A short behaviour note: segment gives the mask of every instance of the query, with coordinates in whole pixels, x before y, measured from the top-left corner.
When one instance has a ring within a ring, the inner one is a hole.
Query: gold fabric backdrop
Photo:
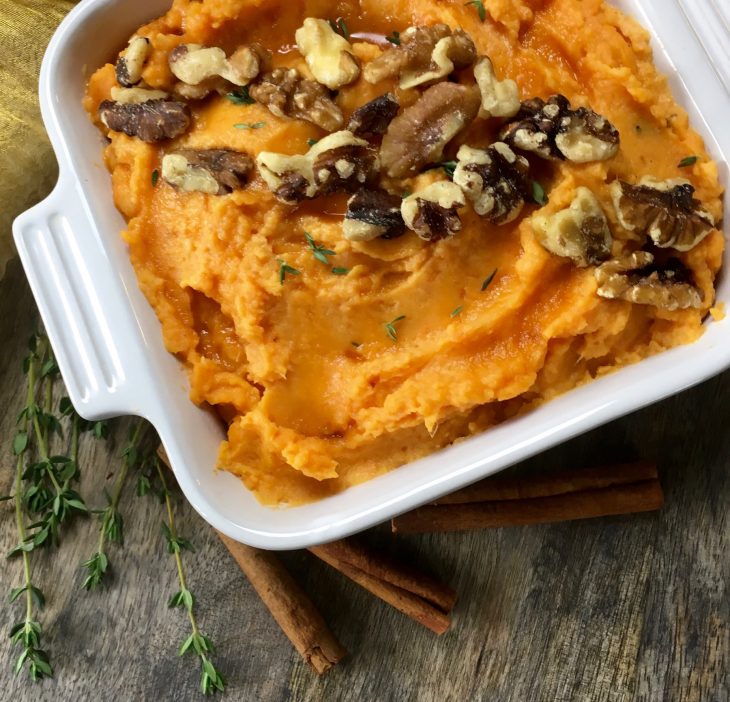
[[[37,95],[38,75],[43,54],[53,32],[63,17],[75,3],[71,0],[0,0],[0,278],[4,273],[7,261],[15,255],[11,232],[12,221],[21,212],[44,197],[52,189],[57,177],[57,165],[40,118]]]

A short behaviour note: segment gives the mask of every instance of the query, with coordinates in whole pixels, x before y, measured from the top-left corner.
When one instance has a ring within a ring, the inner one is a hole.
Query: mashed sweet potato
[[[215,406],[228,423],[228,438],[220,450],[219,466],[238,475],[264,504],[298,504],[334,493],[425,455],[625,365],[674,346],[695,341],[714,299],[714,280],[723,254],[723,236],[716,230],[681,258],[704,297],[703,308],[673,311],[597,297],[594,273],[547,252],[536,240],[530,221],[538,210],[549,214],[568,205],[577,187],[586,185],[597,195],[612,225],[616,222],[606,184],[618,178],[635,182],[641,176],[690,179],[700,200],[719,222],[722,197],[716,167],[653,64],[648,35],[637,23],[601,0],[483,0],[489,17],[481,24],[475,8],[457,0],[342,0],[335,6],[321,0],[175,0],[168,14],[139,29],[154,47],[142,77],[150,88],[171,88],[168,52],[181,42],[220,46],[230,52],[244,42],[258,41],[274,52],[274,65],[306,69],[293,37],[306,17],[343,16],[351,34],[386,35],[411,25],[441,22],[465,29],[500,74],[516,80],[522,99],[559,93],[606,116],[621,132],[621,150],[615,158],[595,164],[534,162],[533,175],[550,195],[544,209],[531,203],[511,225],[493,226],[467,208],[462,213],[463,228],[455,237],[430,244],[409,233],[397,239],[355,243],[344,240],[341,229],[347,194],[327,195],[294,207],[279,203],[257,174],[246,187],[224,196],[181,192],[153,176],[169,143],[149,144],[113,131],[106,152],[116,204],[129,222],[125,236],[140,286],[161,321],[165,344],[189,369],[192,401]],[[304,154],[309,139],[320,139],[325,133],[308,122],[276,117],[261,104],[240,104],[216,95],[192,105],[193,127],[173,143],[176,147],[236,149],[255,157],[261,150]],[[396,85],[390,80],[374,86],[361,79],[339,90],[336,100],[345,114]],[[85,103],[92,116],[115,84],[114,66],[106,65],[91,78]],[[500,124],[481,120],[457,140],[492,142]],[[354,52],[364,63],[380,53],[382,45],[352,37]],[[304,232],[333,253],[327,266],[315,258]],[[700,157],[695,164],[679,169],[678,163],[689,154]],[[294,270],[280,283],[281,260]],[[444,176],[432,171],[418,177],[420,183]],[[349,270],[344,276],[332,274],[332,266]]]

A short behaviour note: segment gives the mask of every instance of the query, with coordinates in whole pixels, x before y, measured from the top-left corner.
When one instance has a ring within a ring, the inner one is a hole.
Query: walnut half
[[[266,67],[270,59],[270,52],[258,44],[240,46],[229,58],[221,47],[207,47],[195,44],[180,44],[169,53],[168,62],[172,73],[185,85],[199,88],[199,93],[194,97],[202,97],[214,87],[218,78],[237,86],[246,86]]]
[[[386,131],[390,123],[398,113],[400,105],[396,97],[390,93],[386,93],[364,104],[353,112],[346,128],[357,136],[368,139],[383,135]]]
[[[422,239],[429,241],[435,241],[453,236],[457,232],[461,229],[461,222],[457,209],[465,205],[464,196],[459,186],[449,181],[438,181],[403,199],[401,206],[401,213],[406,226],[413,231]]]
[[[631,185],[622,181],[616,181],[609,186],[617,216],[622,227],[640,238],[647,236],[660,248],[673,248],[679,251],[687,251],[695,247],[714,229],[715,223],[711,214],[702,208],[701,204],[694,196],[695,188],[685,179],[673,179],[662,181],[649,177],[645,177],[636,185]]]
[[[401,212],[401,197],[393,195],[381,189],[361,189],[348,200],[346,214],[343,223],[343,233],[346,239],[352,241],[370,241],[377,238],[393,239],[404,233],[405,226]]]
[[[406,89],[434,82],[445,78],[456,69],[471,65],[476,57],[476,49],[471,37],[461,29],[453,30],[445,24],[437,24],[430,26],[410,27],[400,34],[400,44],[389,49],[365,66],[363,74],[366,80],[371,83],[376,83],[387,78],[400,75],[399,88]]]
[[[156,96],[159,91],[143,91],[137,88],[124,90],[120,100],[104,100],[99,106],[98,114],[101,121],[106,127],[113,131],[121,132],[149,143],[153,143],[177,137],[188,129],[191,118],[190,110],[185,103]],[[152,97],[139,93],[154,93]],[[128,94],[134,91],[133,97]]]
[[[377,172],[379,165],[377,154],[365,140],[357,138],[350,131],[344,130],[329,135],[314,144],[305,155],[288,155],[271,152],[261,152],[256,160],[261,176],[277,198],[287,204],[293,204],[316,195],[338,191],[352,191],[361,187]]]
[[[295,37],[298,47],[315,79],[333,91],[356,80],[361,72],[359,62],[352,52],[352,47],[348,40],[333,30],[329,23],[325,20],[309,17],[304,20],[302,27],[296,30]]]
[[[557,256],[569,258],[580,268],[598,264],[608,259],[611,253],[612,239],[607,220],[598,200],[588,188],[579,187],[571,204],[568,208],[547,216],[543,215],[534,217],[532,225],[537,239],[545,249]]]
[[[404,177],[416,174],[425,165],[440,161],[447,144],[473,121],[479,111],[480,99],[477,88],[444,81],[428,88],[414,104],[407,108],[391,122],[383,139],[380,153],[383,166],[390,177]]]
[[[115,72],[118,84],[126,88],[130,88],[138,84],[141,80],[143,67],[148,58],[152,48],[149,40],[145,37],[133,36],[130,40],[126,49],[118,59],[115,66]]]
[[[344,121],[343,115],[339,107],[334,103],[325,87],[318,83],[304,78],[294,69],[278,68],[265,74],[250,87],[249,92],[252,98],[264,105],[276,116],[307,120],[327,131],[332,132],[341,128]]]
[[[162,178],[186,193],[195,191],[218,195],[223,195],[244,186],[253,164],[252,159],[244,153],[223,149],[210,149],[200,150],[184,149],[164,156],[162,162]]]
[[[671,311],[692,308],[700,308],[702,304],[702,295],[699,289],[692,283],[689,271],[678,259],[672,259],[662,267],[655,266],[653,254],[645,251],[638,251],[621,258],[609,261],[595,269],[595,276],[598,283],[597,295],[609,299],[619,299],[642,305],[650,305]]]
[[[453,178],[454,183],[460,186],[472,204],[476,213],[496,224],[506,224],[518,217],[530,193],[530,182],[528,178],[529,164],[525,158],[517,155],[504,142],[496,142],[483,151],[463,144],[457,154],[457,165]]]
[[[485,56],[479,59],[474,68],[474,75],[480,90],[481,98],[481,107],[479,116],[483,118],[498,117],[513,117],[520,109],[521,103],[519,97],[518,85],[511,79],[498,80],[491,60]]]
[[[620,141],[619,132],[606,118],[586,108],[571,109],[569,100],[561,95],[554,95],[546,102],[537,97],[522,103],[514,121],[502,128],[498,137],[515,148],[534,153],[543,158],[554,160],[567,160],[578,163],[601,161],[611,158],[618,152]]]

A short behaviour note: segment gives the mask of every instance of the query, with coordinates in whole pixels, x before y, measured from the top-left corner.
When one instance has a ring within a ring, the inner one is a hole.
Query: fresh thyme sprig
[[[405,314],[397,317],[391,321],[385,324],[386,333],[393,342],[397,341],[397,333],[395,325],[402,321],[406,319]]]
[[[109,565],[109,559],[105,548],[107,540],[119,544],[123,543],[123,518],[119,508],[119,503],[125,483],[129,473],[140,465],[141,452],[139,447],[144,421],[140,418],[131,427],[127,445],[123,451],[121,465],[113,486],[111,495],[106,494],[107,504],[101,515],[101,524],[96,552],[82,564],[88,573],[83,583],[84,589],[91,590],[99,586],[103,581],[108,571]]]
[[[294,268],[287,263],[282,259],[277,258],[276,260],[279,264],[279,276],[280,284],[283,285],[285,281],[287,274],[292,275],[300,275],[302,272]]]
[[[385,37],[387,41],[392,44],[397,46],[401,44],[400,35],[400,31],[393,30],[391,34]]]
[[[25,406],[19,416],[19,420],[27,420],[29,427],[24,434],[25,440],[35,448],[38,460],[25,468],[22,478],[28,486],[23,495],[25,506],[29,512],[39,514],[39,519],[29,527],[35,531],[27,537],[33,548],[58,543],[60,526],[78,514],[88,514],[88,508],[78,492],[71,488],[71,482],[78,480],[79,472],[77,462],[78,433],[72,429],[73,456],[50,454],[50,439],[54,433],[61,433],[61,424],[52,411],[53,393],[53,382],[58,372],[48,339],[44,335],[36,334],[30,339],[28,356],[24,362],[24,368],[29,377],[30,388]],[[43,397],[43,406],[38,405],[35,398],[36,376],[41,385]]]
[[[250,95],[248,86],[244,86],[231,92],[226,95],[227,99],[234,104],[239,105],[250,105],[255,103],[255,101]]]
[[[317,243],[309,233],[305,232],[304,233],[305,238],[314,258],[325,265],[329,266],[329,261],[328,256],[334,256],[335,252],[326,248],[322,245]]]
[[[537,205],[543,206],[548,203],[548,198],[545,191],[544,186],[536,180],[532,180],[532,194],[533,200]]]
[[[335,20],[330,19],[328,22],[333,31],[339,34],[349,41],[350,37],[350,33],[347,24],[343,18],[340,17]]]
[[[193,550],[192,543],[178,535],[173,512],[172,503],[160,459],[155,455],[151,457],[155,466],[166,508],[167,520],[162,526],[167,543],[168,552],[174,556],[178,575],[180,590],[171,597],[168,603],[169,608],[182,607],[186,610],[191,626],[192,632],[180,647],[178,654],[181,656],[191,650],[199,657],[201,665],[200,689],[206,695],[225,690],[225,679],[215,667],[210,656],[213,650],[213,646],[209,638],[200,631],[194,611],[195,597],[188,587],[182,561],[182,551]]]
[[[47,653],[41,648],[42,627],[34,617],[34,605],[41,609],[46,601],[42,591],[32,581],[29,553],[34,547],[27,534],[26,525],[25,503],[22,485],[25,461],[25,455],[29,448],[29,413],[23,412],[19,418],[20,428],[15,437],[13,444],[13,449],[16,456],[16,467],[14,489],[15,514],[18,537],[18,545],[8,555],[20,555],[23,565],[23,585],[12,590],[9,598],[11,603],[18,599],[21,595],[25,594],[25,615],[23,620],[14,625],[10,632],[11,643],[22,645],[22,650],[16,662],[14,669],[17,675],[27,662],[30,676],[34,681],[44,677],[50,677],[53,673]],[[27,380],[27,391],[26,408],[34,404],[35,378],[36,372],[35,341],[33,341],[30,356],[24,363]]]
[[[470,0],[464,4],[467,6],[474,6],[477,11],[479,19],[482,23],[485,22],[487,14],[486,9],[484,5],[483,0]]]

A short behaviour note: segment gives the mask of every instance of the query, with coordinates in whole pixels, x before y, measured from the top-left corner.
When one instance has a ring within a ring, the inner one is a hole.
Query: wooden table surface
[[[452,630],[439,638],[375,599],[305,552],[283,554],[287,566],[312,598],[351,655],[323,678],[314,675],[292,648],[212,530],[177,496],[181,531],[195,542],[196,552],[185,556],[202,626],[217,645],[216,662],[229,680],[225,699],[265,702],[291,700],[421,700],[558,701],[562,700],[712,702],[730,699],[730,524],[727,517],[730,500],[730,436],[727,407],[730,373],[680,395],[608,425],[514,468],[524,474],[564,466],[585,467],[599,460],[645,457],[658,460],[668,502],[658,514],[459,534],[393,538],[385,526],[371,531],[366,538],[442,576],[457,588],[459,595]],[[189,632],[182,610],[168,610],[166,600],[177,588],[174,563],[165,550],[160,528],[162,509],[153,498],[136,498],[130,483],[121,503],[127,532],[124,548],[110,547],[114,575],[106,591],[84,592],[79,564],[93,553],[98,521],[82,518],[64,539],[60,552],[34,554],[31,562],[49,602],[42,614],[45,644],[55,667],[55,678],[36,684],[10,671],[16,656],[4,634],[0,646],[0,700],[199,700],[197,661],[175,655]],[[3,458],[0,489],[6,495],[12,480],[11,441],[24,387],[19,365],[37,313],[17,260],[0,285],[0,448]],[[117,420],[108,442],[84,440],[82,494],[97,506],[117,467],[129,420]],[[0,545],[5,552],[16,542],[11,502],[0,503]],[[20,583],[21,563],[12,560],[0,569],[1,596]],[[0,626],[5,633],[20,616],[20,603],[1,607]]]

